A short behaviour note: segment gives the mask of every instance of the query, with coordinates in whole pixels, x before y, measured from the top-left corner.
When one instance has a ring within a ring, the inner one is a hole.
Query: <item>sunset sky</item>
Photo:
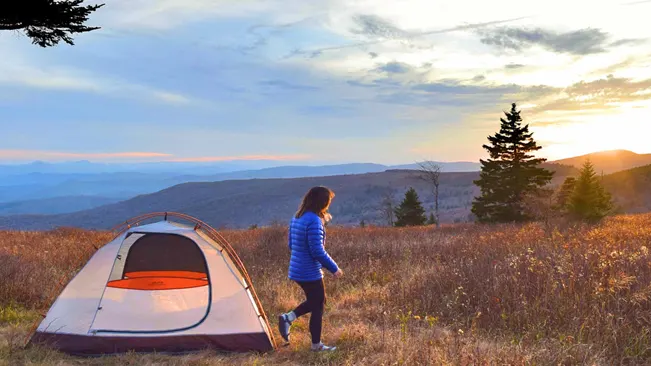
[[[486,155],[481,146],[499,127],[499,120],[515,101],[543,147],[542,156],[554,159],[600,150],[626,149],[641,153],[651,152],[651,23],[651,1],[571,0],[524,1],[338,0],[104,0],[107,4],[92,16],[90,24],[104,27],[99,31],[75,36],[75,45],[41,49],[19,32],[0,32],[0,162],[40,160],[147,161],[206,161],[266,159],[308,163],[369,162],[394,164],[426,159],[442,161],[476,160]]]

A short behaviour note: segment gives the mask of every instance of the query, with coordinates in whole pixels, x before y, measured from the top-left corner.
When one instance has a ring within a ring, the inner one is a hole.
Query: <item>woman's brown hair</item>
[[[318,215],[322,220],[327,221],[331,220],[331,216],[328,212],[328,209],[331,202],[335,195],[333,191],[328,188],[322,186],[318,186],[310,189],[303,198],[295,217],[299,218],[306,212],[312,212]]]

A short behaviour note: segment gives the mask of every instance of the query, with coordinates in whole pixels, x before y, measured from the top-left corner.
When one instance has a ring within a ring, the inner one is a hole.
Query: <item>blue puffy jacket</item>
[[[289,228],[288,244],[291,255],[289,267],[289,279],[300,282],[305,281],[316,281],[323,277],[322,267],[333,273],[337,272],[339,268],[335,262],[326,251],[324,246],[326,236],[324,224],[319,216],[311,212],[306,212],[299,218],[292,218]]]

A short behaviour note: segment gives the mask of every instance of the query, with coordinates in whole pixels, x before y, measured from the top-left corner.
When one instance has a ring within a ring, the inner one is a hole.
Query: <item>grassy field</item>
[[[314,354],[308,351],[309,341],[307,318],[299,320],[293,329],[293,344],[274,353],[229,355],[210,352],[183,356],[131,355],[93,359],[76,359],[44,349],[22,349],[22,344],[29,329],[53,300],[59,279],[69,280],[99,245],[108,241],[111,234],[73,230],[60,230],[44,233],[0,232],[0,364],[220,365],[244,364],[321,365],[504,365],[588,365],[651,364],[651,215],[613,217],[598,226],[576,226],[550,232],[537,225],[488,227],[464,225],[435,230],[431,228],[396,229],[388,228],[330,229],[327,248],[346,272],[345,279],[326,278],[328,297],[323,341],[338,345],[338,351],[330,354]],[[222,233],[235,247],[250,273],[257,291],[275,329],[275,316],[301,302],[301,290],[285,278],[288,257],[284,227],[242,231],[229,231]]]

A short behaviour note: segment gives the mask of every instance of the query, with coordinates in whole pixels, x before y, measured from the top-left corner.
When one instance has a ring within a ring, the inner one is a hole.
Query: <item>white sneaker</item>
[[[314,352],[328,351],[332,351],[336,350],[336,347],[332,346],[327,346],[322,343],[317,344],[319,345],[314,345],[314,343],[311,347],[311,350]]]

